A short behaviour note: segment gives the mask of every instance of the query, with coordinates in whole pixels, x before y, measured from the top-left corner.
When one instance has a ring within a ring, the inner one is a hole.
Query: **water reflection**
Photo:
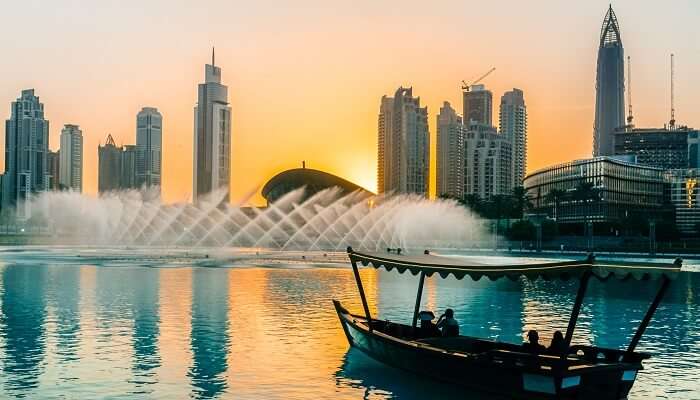
[[[139,274],[133,282],[133,299],[132,303],[133,325],[133,365],[134,381],[140,389],[137,393],[150,393],[152,389],[147,389],[145,385],[156,383],[156,377],[154,369],[161,365],[158,343],[160,316],[159,311],[159,269],[147,269]]]
[[[79,348],[81,327],[80,322],[80,267],[66,267],[64,271],[50,270],[50,280],[48,286],[48,302],[52,311],[55,329],[56,354],[59,362],[65,364],[78,362],[80,358],[77,352]]]
[[[43,266],[5,266],[2,271],[2,314],[0,318],[0,334],[2,338],[4,354],[2,365],[2,370],[5,377],[5,388],[12,396],[23,397],[32,389],[37,387],[42,369],[45,347],[46,316],[45,291],[47,269]]]
[[[447,383],[439,382],[393,368],[389,368],[354,348],[349,350],[344,356],[340,367],[335,374],[336,386],[340,388],[351,388],[362,389],[362,399],[405,399],[409,400],[440,399],[449,400],[453,399],[482,400],[504,400],[504,398],[472,391],[463,387]]]
[[[230,345],[228,334],[229,322],[228,318],[229,308],[228,300],[229,296],[228,269],[198,268],[193,271],[192,286],[191,335],[190,343],[192,354],[192,364],[188,372],[193,386],[193,398],[210,398],[218,396],[227,388],[226,372],[228,367],[227,360]]]
[[[467,390],[432,381],[381,364],[349,348],[330,300],[339,298],[350,311],[361,312],[362,308],[350,268],[169,268],[8,265],[0,268],[0,398],[185,398],[239,398],[292,399],[323,398],[346,399],[480,398]],[[547,341],[555,329],[565,330],[576,291],[576,282],[480,281],[430,278],[426,282],[422,308],[442,312],[447,307],[454,308],[464,334],[518,343],[527,329],[538,329]],[[676,280],[638,348],[652,353],[629,399],[665,398],[696,399],[700,334],[700,274]],[[611,281],[604,284],[593,280],[573,340],[623,349],[628,343],[658,287],[657,283]],[[361,272],[372,314],[399,322],[411,322],[418,277],[364,268]]]

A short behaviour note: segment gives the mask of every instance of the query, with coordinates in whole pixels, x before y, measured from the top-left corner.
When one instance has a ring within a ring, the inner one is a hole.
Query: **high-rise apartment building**
[[[420,98],[412,96],[412,88],[401,88],[397,90],[393,99],[384,97],[380,108],[379,123],[379,142],[378,157],[380,166],[378,183],[380,193],[414,193],[427,196],[429,181],[429,136],[427,114],[427,107],[420,107]]]
[[[108,135],[105,145],[98,147],[98,161],[99,165],[98,176],[98,192],[102,193],[119,190],[134,189],[141,188],[137,183],[137,177],[136,173],[137,165],[137,145],[126,145],[122,147],[116,145],[112,136]]]
[[[527,166],[527,111],[522,90],[515,88],[513,90],[505,93],[501,98],[499,117],[499,123],[500,133],[508,137],[512,140],[512,174],[511,181],[514,186],[521,186],[524,178]]]
[[[59,183],[59,188],[64,189],[70,189],[77,192],[82,192],[83,158],[83,141],[82,132],[77,125],[66,124],[61,132],[60,141]]]
[[[455,111],[451,106],[449,102],[444,102],[437,117],[437,163],[436,179],[437,183],[436,196],[446,196],[459,199],[464,198],[464,131],[461,117]]]
[[[594,157],[614,155],[614,130],[625,125],[624,112],[624,52],[618,22],[611,5],[606,14],[601,31],[598,54],[596,84],[596,101],[594,130],[593,153]]]
[[[512,142],[510,138],[497,132],[495,128],[476,123],[470,125],[465,134],[464,143],[465,154],[464,173],[464,188],[465,196],[472,195],[487,200],[496,195],[511,195],[513,186],[511,179],[512,175]]]
[[[478,84],[476,85],[471,85],[468,90],[463,91],[463,115],[464,125],[468,126],[475,123],[487,126],[492,126],[492,110],[493,96],[491,91],[487,90],[483,84]]]
[[[392,178],[390,174],[393,170],[392,165],[392,136],[393,106],[394,108],[393,98],[384,95],[381,100],[380,110],[378,118],[378,177],[377,193],[385,193],[389,191],[392,184]]]
[[[15,209],[18,219],[25,219],[31,216],[30,203],[26,202],[33,194],[47,190],[49,185],[48,172],[49,135],[49,123],[44,116],[44,106],[34,93],[34,89],[22,90],[20,97],[11,104],[11,118],[5,122],[5,171],[2,181],[2,208]]]
[[[48,190],[59,190],[59,183],[58,183],[60,171],[60,150],[55,152],[50,150],[47,157],[48,167]]]
[[[122,164],[122,149],[116,145],[112,136],[108,134],[105,146],[98,146],[98,191],[100,194],[118,190],[122,188],[121,184]]]
[[[228,203],[230,190],[231,140],[231,108],[228,102],[227,87],[221,83],[221,69],[215,65],[214,53],[212,50],[212,63],[205,66],[205,83],[198,85],[198,102],[194,109],[194,146],[193,169],[193,199],[195,204],[200,197],[222,188],[228,191],[223,201]]]
[[[121,169],[120,180],[121,178],[120,184],[122,189],[133,189],[140,188],[137,182],[136,170],[137,168],[137,145],[124,145],[122,151]]]
[[[145,107],[137,114],[137,121],[136,144],[137,151],[136,168],[136,185],[139,187],[151,187],[159,193],[161,184],[162,156],[162,115],[158,112],[157,108]]]

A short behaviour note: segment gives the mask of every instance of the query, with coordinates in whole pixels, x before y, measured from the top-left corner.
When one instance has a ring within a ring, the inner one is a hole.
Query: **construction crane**
[[[670,127],[672,130],[675,126],[675,119],[674,96],[674,55],[675,54],[671,53],[671,118],[669,122]]]
[[[477,79],[473,81],[470,83],[468,83],[463,80],[462,81],[462,90],[467,92],[470,91],[471,86],[472,86],[479,83],[493,72],[496,68],[494,67]]]
[[[628,55],[627,64],[628,71],[627,75],[628,85],[627,91],[628,103],[628,111],[627,124],[631,127],[633,122],[632,103],[632,95],[631,72],[631,59]]]

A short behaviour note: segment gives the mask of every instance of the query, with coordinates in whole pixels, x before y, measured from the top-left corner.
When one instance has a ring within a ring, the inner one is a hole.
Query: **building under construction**
[[[696,168],[699,162],[698,145],[698,131],[687,127],[639,128],[628,126],[624,128],[620,128],[615,131],[614,146],[615,155],[628,155],[635,156],[638,164],[664,169],[675,169]]]

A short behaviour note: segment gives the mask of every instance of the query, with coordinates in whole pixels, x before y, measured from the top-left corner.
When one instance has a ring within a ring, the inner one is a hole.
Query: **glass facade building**
[[[692,168],[694,169],[684,169],[670,170],[665,172],[668,195],[675,210],[676,218],[676,225],[679,231],[685,234],[700,235],[700,204],[698,204],[700,192],[700,169]]]
[[[666,169],[681,169],[697,167],[698,159],[697,139],[698,131],[683,126],[670,129],[666,128],[656,129],[634,129],[626,128],[618,129],[615,134],[615,155],[633,155],[639,164]]]
[[[604,222],[615,222],[638,217],[648,218],[665,215],[667,203],[664,194],[664,171],[659,168],[650,167],[609,157],[597,157],[590,159],[578,160],[553,166],[539,170],[527,176],[524,181],[524,186],[536,212],[545,213],[563,223]]]
[[[594,157],[601,156],[609,156],[614,154],[614,130],[625,125],[624,114],[624,54],[619,25],[615,14],[610,5],[606,15],[601,30],[597,64],[596,87],[596,98],[593,152]]]

